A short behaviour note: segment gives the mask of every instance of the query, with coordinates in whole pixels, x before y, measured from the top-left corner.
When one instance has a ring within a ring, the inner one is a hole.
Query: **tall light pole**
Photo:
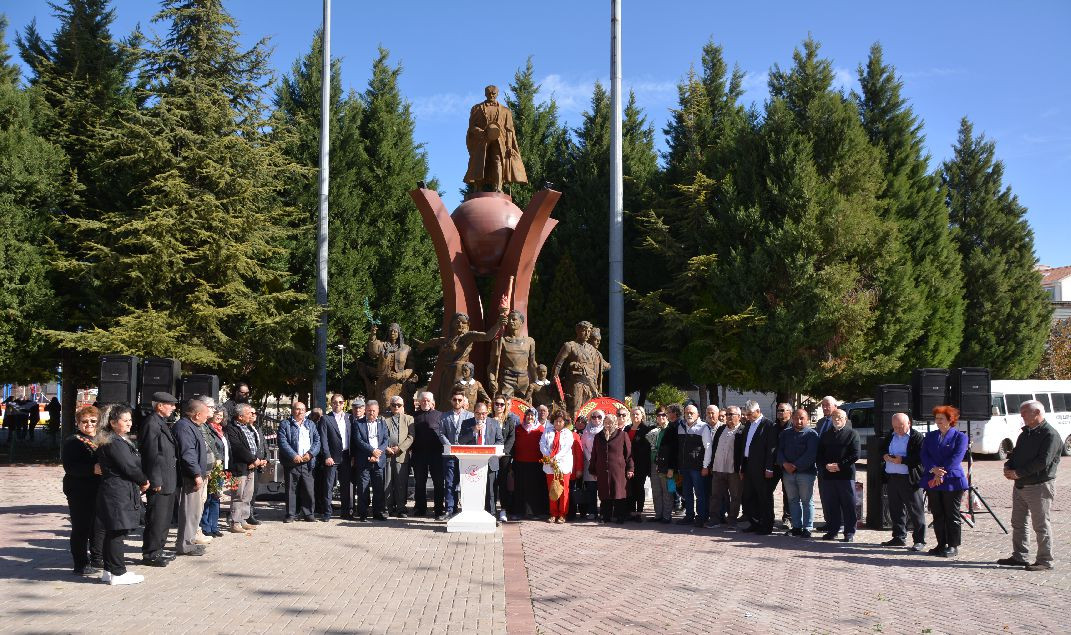
[[[345,345],[340,343],[335,346],[340,350],[341,362],[340,386],[339,393],[344,395],[344,387],[345,365],[345,355],[346,349]]]
[[[313,384],[312,407],[326,408],[327,376],[328,289],[328,204],[329,170],[330,96],[331,83],[330,54],[330,0],[323,0],[321,99],[321,122],[319,172],[319,221],[317,239],[317,278],[316,297],[317,305],[321,312],[320,321],[316,333],[316,349],[317,369]]]
[[[623,180],[622,157],[621,60],[621,0],[611,0],[611,101],[612,119],[610,157],[609,261],[609,346],[610,360],[609,395],[623,399],[625,390],[623,283]]]

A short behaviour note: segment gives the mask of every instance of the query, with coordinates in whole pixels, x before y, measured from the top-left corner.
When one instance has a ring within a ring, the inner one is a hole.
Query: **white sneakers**
[[[111,585],[130,585],[140,583],[144,581],[144,576],[128,571],[129,572],[117,576],[105,571],[102,575],[102,582]]]

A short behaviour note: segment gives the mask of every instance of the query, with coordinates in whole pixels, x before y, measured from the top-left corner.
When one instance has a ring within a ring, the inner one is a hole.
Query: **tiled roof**
[[[1071,266],[1065,266],[1061,267],[1041,268],[1043,276],[1042,285],[1045,286],[1054,284],[1066,278],[1071,277]]]

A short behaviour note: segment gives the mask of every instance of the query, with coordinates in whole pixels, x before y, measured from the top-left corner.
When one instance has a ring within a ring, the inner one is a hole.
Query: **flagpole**
[[[623,179],[622,156],[621,65],[621,0],[611,0],[611,102],[612,118],[610,160],[609,274],[609,346],[610,360],[609,395],[620,399],[624,397],[625,388],[624,335],[623,295]]]
[[[328,299],[328,218],[330,103],[331,77],[330,60],[330,0],[323,1],[322,48],[321,101],[321,118],[319,172],[319,220],[317,236],[317,275],[316,298],[317,305],[321,312],[319,324],[316,333],[316,373],[313,384],[312,404],[308,408],[320,407],[326,409],[327,375]]]

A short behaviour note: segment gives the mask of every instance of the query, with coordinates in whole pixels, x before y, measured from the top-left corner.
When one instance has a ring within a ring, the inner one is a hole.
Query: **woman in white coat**
[[[543,457],[543,470],[546,476],[549,494],[550,522],[564,523],[569,507],[569,485],[574,472],[572,447],[575,437],[571,431],[565,429],[566,416],[558,410],[552,417],[553,427],[546,429],[538,444]]]

